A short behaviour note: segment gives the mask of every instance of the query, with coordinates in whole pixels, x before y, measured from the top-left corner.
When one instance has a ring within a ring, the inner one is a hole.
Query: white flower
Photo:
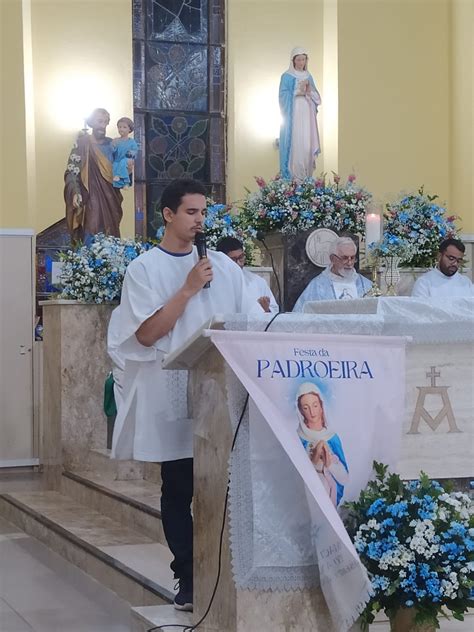
[[[384,570],[388,569],[390,567],[407,567],[409,563],[415,559],[413,552],[408,549],[403,545],[399,545],[396,549],[385,552],[381,557],[379,561],[379,567]]]

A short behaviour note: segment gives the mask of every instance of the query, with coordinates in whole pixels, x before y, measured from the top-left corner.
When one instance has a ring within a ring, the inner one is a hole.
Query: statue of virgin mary
[[[279,98],[280,108],[283,120],[280,132],[280,176],[287,179],[293,178],[300,181],[313,175],[316,157],[320,152],[319,134],[317,124],[317,113],[318,107],[321,103],[321,98],[311,75],[308,71],[308,55],[306,49],[299,47],[292,49],[289,68],[281,77],[279,92]]]

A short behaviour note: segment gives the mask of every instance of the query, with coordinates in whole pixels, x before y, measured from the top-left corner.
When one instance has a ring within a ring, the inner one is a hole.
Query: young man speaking
[[[162,488],[161,509],[165,536],[174,558],[171,567],[180,585],[175,600],[175,608],[192,611],[193,595],[193,528],[191,510],[193,491],[193,430],[187,403],[187,371],[162,370],[162,358],[181,345],[201,326],[218,313],[256,312],[259,308],[246,298],[244,277],[241,270],[223,253],[209,251],[206,258],[199,258],[194,242],[197,233],[202,232],[206,209],[205,190],[201,184],[192,180],[176,180],[166,187],[161,197],[161,209],[165,225],[165,232],[162,242],[130,263],[125,276],[121,298],[118,349],[125,359],[124,401],[118,413],[113,436],[112,457],[161,463]],[[211,287],[204,287],[208,281]]]

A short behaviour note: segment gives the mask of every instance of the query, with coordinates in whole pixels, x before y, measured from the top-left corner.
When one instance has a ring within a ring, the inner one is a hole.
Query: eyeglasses
[[[335,254],[333,255],[339,260],[345,263],[347,262],[354,261],[354,263],[358,255],[347,256],[343,256],[341,257]]]
[[[240,255],[235,257],[229,257],[230,259],[236,263],[244,263],[246,258],[245,256],[245,252]]]
[[[458,257],[460,258],[450,255],[444,255],[448,260],[448,261],[452,263],[455,262],[459,265],[462,265],[464,262],[464,258],[462,257]]]

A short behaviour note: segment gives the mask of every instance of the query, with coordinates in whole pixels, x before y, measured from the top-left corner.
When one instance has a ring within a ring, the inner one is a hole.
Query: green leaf
[[[195,174],[197,172],[204,166],[205,162],[205,158],[203,157],[195,157],[195,158],[191,160],[187,167],[187,171],[191,174]]]
[[[189,135],[191,137],[198,137],[202,135],[207,129],[208,126],[208,122],[206,119],[198,121],[194,123],[190,130]]]
[[[168,136],[168,129],[166,125],[161,119],[157,118],[153,118],[152,121],[152,126],[153,130],[157,132],[160,135],[164,136]]]
[[[164,162],[162,158],[156,155],[151,155],[149,158],[149,162],[153,169],[154,169],[158,172],[164,172],[165,170],[165,166]]]

